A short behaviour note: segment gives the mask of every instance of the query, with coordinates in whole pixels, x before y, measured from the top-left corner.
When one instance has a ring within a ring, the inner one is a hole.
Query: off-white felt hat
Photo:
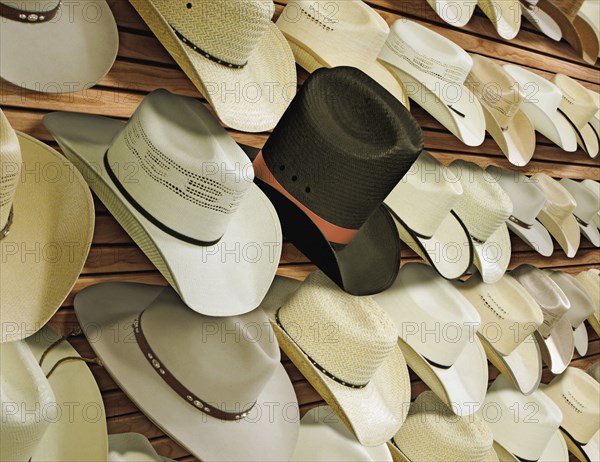
[[[578,274],[576,277],[583,286],[594,303],[595,311],[588,319],[588,321],[596,333],[596,334],[600,336],[600,279],[599,275],[591,270],[587,270]]]
[[[0,16],[2,23],[0,30],[0,77],[11,83],[30,90],[48,93],[80,92],[94,85],[106,75],[112,66],[117,55],[119,42],[117,26],[110,8],[105,0],[0,0]]]
[[[537,7],[537,0],[525,0],[521,2],[521,11],[523,16],[538,30],[548,37],[558,42],[562,37],[562,32],[557,22],[549,15],[544,11]]]
[[[600,233],[594,221],[600,211],[600,196],[596,195],[592,188],[589,188],[584,184],[570,179],[564,178],[559,182],[572,196],[576,202],[576,206],[573,213],[578,223],[582,235],[588,239],[593,244],[597,247],[600,247]],[[591,181],[588,185],[592,186],[598,183]]]
[[[477,3],[480,8],[492,23],[498,34],[502,38],[506,40],[511,40],[519,33],[521,25],[521,5],[519,0],[478,0]]]
[[[151,444],[146,437],[138,433],[122,433],[109,435],[108,442],[109,447],[108,452],[108,462],[175,462],[171,459],[167,458],[158,455]]]

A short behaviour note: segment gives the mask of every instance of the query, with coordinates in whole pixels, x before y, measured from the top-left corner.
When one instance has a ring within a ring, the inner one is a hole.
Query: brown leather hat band
[[[46,11],[30,11],[22,10],[0,3],[0,16],[15,21],[25,23],[41,23],[48,22],[55,18],[61,6],[62,1],[59,1],[53,9]]]

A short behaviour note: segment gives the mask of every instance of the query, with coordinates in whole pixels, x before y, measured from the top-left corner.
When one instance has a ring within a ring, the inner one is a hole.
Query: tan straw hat
[[[585,289],[594,302],[595,310],[593,314],[588,319],[588,321],[596,333],[596,334],[600,336],[600,276],[592,270],[586,270],[579,273],[576,277],[582,284]]]
[[[506,40],[511,40],[519,33],[521,25],[521,5],[519,0],[477,0],[477,4],[492,23],[498,34],[502,38]]]
[[[1,327],[0,342],[19,340],[35,333],[54,315],[73,287],[83,267],[90,248],[94,226],[94,208],[91,194],[82,176],[71,163],[52,148],[27,135],[14,131],[4,114],[0,110],[0,243],[2,259],[0,266],[0,313]]]
[[[561,185],[572,195],[577,204],[573,212],[583,236],[589,240],[595,247],[600,247],[600,232],[594,221],[600,211],[600,197],[598,194],[600,191],[600,185],[592,180],[587,183],[574,181],[574,180],[564,178],[560,180]]]

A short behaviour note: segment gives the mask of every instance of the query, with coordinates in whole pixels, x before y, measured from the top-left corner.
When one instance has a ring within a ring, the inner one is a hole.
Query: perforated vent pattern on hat
[[[335,28],[331,26],[337,22],[333,21],[329,22],[326,24],[321,16],[317,10],[316,12],[314,6],[309,6],[308,9],[298,6],[299,10],[303,18],[305,18],[311,21],[320,27],[324,30],[328,32],[335,30]]]
[[[3,112],[0,111],[0,230],[4,229],[7,223],[20,178],[20,173],[22,160],[19,142],[15,132],[10,125]]]

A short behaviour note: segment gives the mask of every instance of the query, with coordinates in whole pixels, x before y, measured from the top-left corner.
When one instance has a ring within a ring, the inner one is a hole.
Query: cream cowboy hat
[[[592,270],[587,270],[578,274],[576,277],[583,286],[594,303],[595,309],[594,313],[588,318],[588,321],[596,333],[596,334],[600,336],[600,279],[599,275]]]
[[[544,319],[543,323],[534,334],[540,348],[543,361],[554,375],[560,374],[567,368],[573,356],[574,350],[574,339],[571,324],[566,314],[571,307],[569,300],[556,282],[541,270],[530,265],[521,265],[513,270],[511,274],[530,294],[540,306]]]
[[[385,42],[389,32],[389,27],[382,16],[361,0],[347,0],[333,3],[327,0],[292,0],[287,3],[276,23],[288,41],[297,63],[310,73],[322,67],[351,66],[358,68],[374,79],[408,108],[409,100],[403,85],[384,65],[377,60],[377,54]]]
[[[438,16],[448,23],[456,27],[463,27],[468,23],[472,16],[477,5],[477,0],[427,0],[427,2],[434,10]]]
[[[298,441],[295,451],[290,460],[292,462],[392,462],[390,451],[385,443],[378,446],[369,447],[361,445],[352,433],[341,421],[329,406],[318,406],[308,411],[302,418],[300,422],[300,429]]]
[[[589,179],[582,180],[582,185],[584,186],[594,194],[597,203],[600,203],[600,182]],[[600,228],[600,209],[592,221],[599,230]]]
[[[545,192],[537,186],[535,181],[516,171],[504,169],[491,165],[486,170],[489,177],[497,182],[504,191],[510,198],[513,204],[513,213],[506,222],[508,229],[514,233],[533,249],[544,256],[551,256],[554,250],[554,245],[550,233],[536,218],[545,205],[547,200]]]
[[[540,349],[533,334],[540,327],[544,320],[542,312],[536,300],[511,276],[506,274],[494,284],[484,284],[479,274],[475,274],[464,283],[456,283],[455,285],[465,297],[477,310],[481,318],[481,324],[478,330],[479,337],[482,341],[488,359],[521,393],[528,395],[537,389],[542,377],[542,359]]]
[[[501,462],[517,462],[524,461],[549,462],[569,462],[569,457],[566,443],[559,430],[562,419],[561,409],[539,389],[527,397],[513,387],[505,376],[499,375],[490,387],[479,415],[487,424],[493,433],[494,441],[494,448]]]
[[[536,144],[535,129],[533,124],[521,109],[524,98],[520,86],[501,66],[491,59],[472,53],[473,67],[466,80],[465,84],[478,98],[482,106],[486,123],[486,129],[500,148],[511,164],[518,166],[525,166],[530,160],[534,153]]]
[[[577,221],[582,235],[588,239],[595,247],[600,247],[600,230],[595,226],[594,220],[600,211],[600,196],[594,193],[593,189],[587,187],[586,184],[569,179],[563,178],[560,183],[572,196],[576,202],[576,206],[573,213]],[[592,182],[591,186],[593,186],[593,180],[589,180]],[[600,188],[597,186],[597,193]]]
[[[493,448],[493,434],[482,418],[476,414],[466,417],[457,417],[448,406],[444,403],[431,391],[423,391],[411,405],[406,422],[390,442],[389,446],[395,461],[414,462],[444,461],[449,462],[498,462],[498,457]]]
[[[38,92],[53,93],[79,92],[93,86],[105,76],[112,66],[117,55],[119,40],[117,26],[109,5],[103,0],[0,0],[0,19],[2,23],[0,30],[0,77],[15,85]]]
[[[113,434],[108,437],[108,462],[175,462],[168,458],[159,456],[154,449],[152,445],[145,436],[138,433],[123,433],[119,434]]]
[[[519,0],[477,0],[477,4],[492,23],[498,34],[502,38],[506,40],[510,40],[517,36],[520,30],[521,24],[521,5]]]
[[[253,182],[254,173],[250,160],[203,104],[192,98],[173,95],[165,90],[156,90],[145,98],[127,123],[104,117],[73,113],[51,113],[43,121],[65,153],[83,173],[91,187],[119,222],[191,309],[214,317],[240,314],[256,308],[268,290],[278,265],[282,241],[280,224],[273,205]]]
[[[73,165],[52,148],[27,135],[13,130],[4,114],[0,110],[0,249],[2,260],[0,264],[0,342],[20,340],[38,331],[56,312],[72,289],[84,265],[91,244],[94,227],[94,208],[91,194],[83,178]]]
[[[431,265],[445,279],[455,279],[461,277],[471,266],[473,259],[473,246],[465,226],[452,209],[459,200],[462,193],[462,186],[452,172],[427,152],[423,151],[407,173],[387,197],[384,202],[394,218],[401,239],[414,251]]]
[[[576,203],[573,197],[563,185],[549,176],[543,173],[537,173],[530,177],[546,194],[546,203],[539,213],[537,218],[555,239],[563,250],[568,258],[573,258],[576,254],[580,244],[580,230],[576,217],[572,214],[576,207]]]
[[[561,430],[569,449],[580,461],[585,462],[600,460],[600,452],[597,445],[595,454],[590,454],[593,445],[588,447],[587,454],[582,447],[590,443],[600,428],[600,408],[597,403],[600,395],[600,383],[584,371],[574,367],[568,367],[563,374],[555,378],[547,385],[542,387],[543,392],[559,407],[563,415]]]
[[[584,0],[578,13],[578,16],[582,19],[593,29],[597,39],[600,44],[600,27],[598,19],[600,16],[600,4],[595,0]],[[599,52],[598,57],[600,57],[600,45],[599,48]]]
[[[408,96],[436,119],[465,144],[471,146],[480,146],[485,138],[485,119],[481,105],[464,83],[473,65],[472,60],[466,51],[441,35],[425,27],[406,19],[402,19],[394,21],[386,42],[381,50],[378,59],[382,62],[404,83]]]
[[[594,116],[588,123],[593,129],[597,136],[600,137],[600,109],[599,109]],[[588,89],[588,93],[594,98],[596,105],[600,108],[600,93]]]
[[[474,264],[481,274],[484,282],[491,283],[498,281],[506,271],[511,257],[511,244],[506,222],[513,212],[513,205],[510,198],[492,177],[491,179],[482,168],[473,163],[461,160],[456,160],[450,164],[449,168],[460,182],[463,189],[463,194],[454,209],[458,216],[464,223],[470,235],[474,249]]]
[[[287,460],[292,454],[298,435],[298,404],[292,384],[280,361],[280,352],[268,320],[261,309],[240,316],[215,318],[199,314],[189,309],[171,287],[119,282],[95,285],[80,292],[74,302],[76,314],[84,332],[88,335],[94,350],[114,380],[144,414],[166,434],[200,460]]]
[[[479,314],[451,283],[442,278],[429,266],[417,263],[408,263],[401,268],[399,275],[391,288],[373,297],[377,304],[387,312],[397,326],[399,335],[398,343],[410,368],[458,415],[469,415],[476,411],[481,404],[486,392],[488,377],[488,367],[483,346],[475,334],[480,324]]]
[[[352,432],[360,443],[366,446],[378,446],[388,441],[398,430],[405,420],[410,400],[410,381],[405,360],[397,343],[398,332],[392,320],[369,296],[359,297],[345,293],[320,270],[309,275],[303,283],[287,278],[277,277],[261,306],[266,312],[272,324],[281,348],[342,421]],[[322,334],[316,336],[308,333],[316,326]]]
[[[285,37],[271,20],[275,10],[273,1],[219,0],[205,0],[194,2],[174,2],[170,0],[131,0],[130,2],[159,40],[214,109],[220,120],[226,125],[238,130],[249,132],[260,132],[274,128],[295,94],[297,79],[294,58]]]
[[[569,121],[560,113],[559,108],[563,98],[563,93],[555,84],[536,74],[521,67],[511,64],[505,64],[504,68],[507,73],[518,82],[525,92],[525,99],[522,106],[523,111],[534,125],[536,130],[564,150],[570,152],[576,151],[577,147],[576,135]]]
[[[521,2],[521,13],[537,30],[553,40],[558,41],[562,40],[562,32],[557,22],[552,17],[542,10],[537,7],[538,0],[525,0]]]

